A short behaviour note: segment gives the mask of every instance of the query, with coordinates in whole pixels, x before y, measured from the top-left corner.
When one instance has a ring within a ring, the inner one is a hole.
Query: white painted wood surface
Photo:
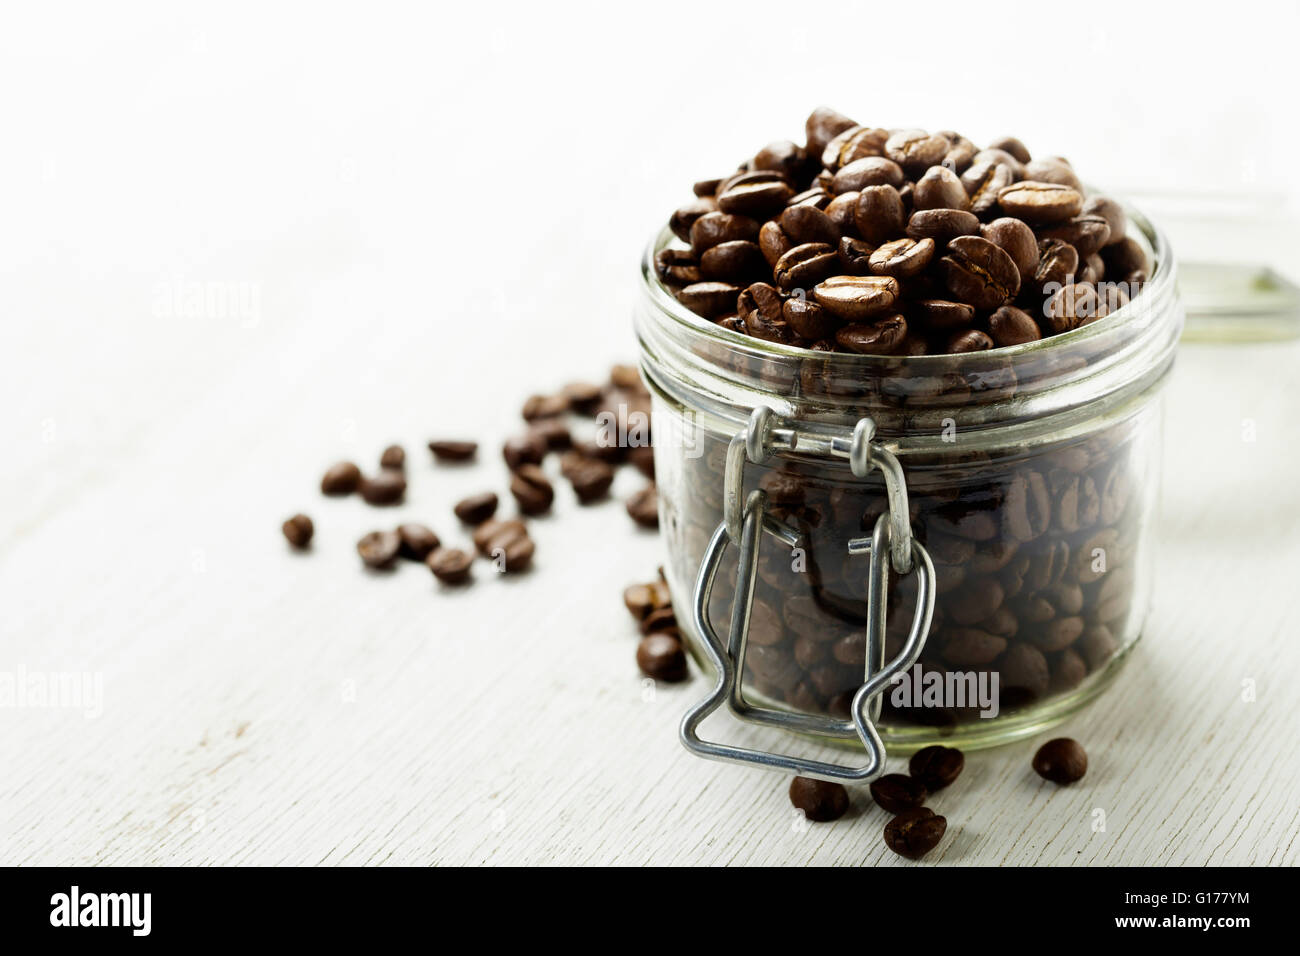
[[[410,517],[457,539],[449,505],[466,491],[504,486],[494,450],[527,392],[594,375],[634,352],[628,320],[636,256],[653,222],[682,197],[680,184],[736,161],[738,141],[790,133],[823,91],[793,89],[738,107],[731,123],[717,125],[697,71],[666,76],[657,57],[678,36],[671,17],[644,22],[637,45],[597,43],[566,19],[567,55],[553,56],[559,28],[530,7],[506,27],[488,19],[430,23],[418,13],[302,17],[258,8],[213,19],[175,12],[130,23],[83,17],[6,32],[0,75],[6,89],[38,92],[4,104],[11,145],[0,159],[0,388],[0,674],[88,673],[102,676],[102,710],[0,706],[0,864],[746,863],[907,865],[882,847],[883,814],[860,794],[848,820],[802,826],[786,801],[786,779],[695,760],[677,744],[675,724],[702,681],[646,693],[633,661],[635,639],[619,593],[661,562],[657,538],[633,530],[617,499],[640,485],[624,473],[610,505],[580,510],[563,487],[555,517],[535,522],[536,572],[510,581],[479,564],[473,588],[441,592],[422,568],[364,574],[352,549],[360,533]],[[1185,347],[1169,391],[1160,580],[1149,632],[1112,690],[1062,728],[1086,744],[1092,765],[1083,785],[1060,791],[1029,771],[1032,741],[970,756],[963,778],[933,801],[950,830],[927,864],[1295,864],[1300,857],[1299,620],[1294,583],[1300,564],[1300,345],[1234,347]],[[388,441],[405,442],[412,459],[409,504],[386,512],[318,495],[322,468],[345,455],[369,465]],[[1034,90],[1019,117],[990,116],[991,104],[956,103],[980,136],[1042,116],[1035,141],[1102,166],[1108,137],[1077,141],[1077,121],[1034,109]],[[436,436],[478,436],[490,447],[475,469],[434,469],[421,446]],[[947,87],[918,90],[899,118],[952,126]],[[312,554],[290,554],[277,529],[297,509],[317,521]],[[1188,38],[1149,33],[1176,71]],[[546,189],[516,189],[523,155]],[[433,31],[482,41],[430,47]],[[689,130],[694,146],[663,137],[663,129]],[[1259,55],[1260,71],[1286,58]]]

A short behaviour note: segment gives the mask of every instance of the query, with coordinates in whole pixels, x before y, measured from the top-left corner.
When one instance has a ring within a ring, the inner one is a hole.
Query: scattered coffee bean
[[[564,415],[569,409],[569,399],[562,394],[552,395],[543,395],[539,394],[530,396],[525,402],[521,410],[521,415],[525,420],[530,422]]]
[[[623,597],[625,605],[638,622],[645,620],[652,612],[671,607],[671,598],[666,584],[661,579],[644,584],[632,585],[624,590]]]
[[[796,775],[789,786],[789,798],[793,806],[803,812],[806,819],[815,822],[829,822],[840,818],[846,813],[850,805],[849,795],[845,787],[840,784]]]
[[[282,531],[285,537],[294,548],[303,549],[308,548],[314,533],[314,526],[310,518],[304,514],[299,513],[286,520],[282,525]]]
[[[580,503],[587,504],[602,499],[608,494],[614,478],[614,471],[606,462],[592,458],[578,456],[566,470],[565,477],[569,480]]]
[[[561,393],[568,401],[573,412],[583,415],[595,414],[603,399],[603,389],[597,385],[585,382],[575,382],[564,386]]]
[[[498,496],[491,492],[484,492],[464,498],[454,506],[454,514],[462,521],[471,525],[479,525],[488,520],[495,514],[498,506]]]
[[[470,441],[440,440],[432,440],[428,442],[428,447],[438,461],[459,462],[470,460],[475,457],[477,450],[477,443]]]
[[[331,496],[342,496],[351,494],[357,490],[360,484],[362,476],[360,469],[354,463],[345,461],[336,464],[327,470],[321,481],[321,490],[323,494]]]
[[[663,633],[652,633],[643,637],[638,646],[636,654],[637,665],[646,676],[658,681],[675,682],[685,680],[688,675],[686,656],[681,643],[677,637]]]
[[[653,480],[655,476],[654,457],[653,445],[638,445],[628,449],[627,461],[646,477]]]
[[[626,502],[626,509],[628,513],[637,524],[649,528],[657,528],[659,524],[658,511],[658,500],[657,489],[653,483],[632,495]]]
[[[884,843],[894,852],[909,859],[919,859],[937,846],[946,831],[946,817],[935,815],[929,808],[919,807],[902,812],[885,825],[884,832]]]
[[[414,561],[423,561],[429,553],[440,547],[440,541],[439,536],[426,526],[418,523],[405,523],[396,528],[400,539],[400,556]]]
[[[365,565],[372,568],[385,568],[390,566],[398,555],[401,545],[401,539],[397,531],[374,531],[365,535],[357,542],[356,549]]]
[[[426,555],[425,562],[437,580],[449,585],[460,584],[468,580],[474,556],[462,549],[448,548],[438,548]]]
[[[964,767],[964,755],[960,750],[939,745],[933,745],[921,749],[912,755],[909,762],[909,772],[911,777],[921,782],[929,792],[933,793],[950,785],[960,774]]]
[[[529,431],[538,436],[544,441],[548,450],[562,450],[572,446],[572,436],[570,430],[561,418],[541,418],[530,423]]]
[[[535,432],[530,432],[508,439],[503,446],[503,456],[507,465],[511,470],[515,470],[525,464],[540,464],[545,456],[548,449],[546,440]]]
[[[539,466],[532,464],[521,464],[511,477],[510,490],[516,501],[521,512],[526,515],[535,515],[544,513],[550,509],[554,499],[554,490],[548,478]]]
[[[928,795],[927,787],[921,781],[902,774],[887,774],[872,781],[869,788],[874,801],[884,809],[892,813],[901,813],[906,810],[922,806]]]
[[[1075,740],[1068,738],[1056,738],[1042,745],[1034,756],[1032,764],[1036,773],[1045,779],[1061,785],[1066,785],[1077,781],[1085,775],[1088,761],[1084,748]]]
[[[366,477],[361,480],[359,488],[362,497],[368,504],[380,506],[394,505],[401,502],[405,494],[407,482],[402,472],[390,469],[383,469],[375,475]]]
[[[382,469],[393,469],[400,470],[404,468],[405,462],[405,453],[403,447],[399,445],[390,445],[382,452],[379,464]]]

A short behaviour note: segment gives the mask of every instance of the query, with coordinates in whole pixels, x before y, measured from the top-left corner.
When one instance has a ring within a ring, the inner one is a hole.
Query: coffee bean
[[[928,790],[922,781],[901,774],[887,774],[870,782],[870,792],[875,802],[884,809],[895,814],[921,806],[928,796]]]
[[[638,525],[650,528],[657,528],[659,524],[658,509],[658,497],[655,485],[651,484],[637,492],[626,501],[626,511]]]
[[[522,536],[527,536],[527,528],[524,522],[518,519],[502,519],[492,518],[482,523],[473,533],[473,541],[476,548],[481,554],[488,555],[494,546],[494,542],[510,540]]]
[[[644,395],[649,393],[643,381],[638,366],[633,364],[616,364],[610,368],[609,384],[612,388],[626,392]]]
[[[1127,217],[1121,205],[1114,200],[1103,196],[1093,196],[1086,201],[1082,211],[1084,215],[1096,215],[1106,219],[1109,229],[1108,237],[1105,244],[1116,244],[1126,237],[1127,223]]]
[[[688,675],[686,657],[680,641],[677,637],[664,633],[652,633],[643,637],[638,646],[636,654],[637,665],[643,674],[657,681],[672,682],[679,682],[686,679]]]
[[[839,242],[838,251],[841,269],[845,274],[856,275],[865,275],[870,274],[870,256],[875,251],[875,247],[863,240],[844,235]]]
[[[932,328],[941,330],[959,328],[970,325],[975,317],[975,308],[969,304],[937,299],[925,299],[912,303],[911,312],[924,324]]]
[[[1071,219],[1055,225],[1040,229],[1038,234],[1040,238],[1063,240],[1073,245],[1082,259],[1100,250],[1109,240],[1110,227],[1106,219],[1099,215],[1081,214]]]
[[[632,585],[625,589],[623,595],[624,604],[633,616],[639,622],[648,617],[651,612],[671,607],[671,600],[667,585],[661,579],[644,584]]]
[[[1042,337],[1038,326],[1028,314],[1021,310],[1012,306],[1002,306],[989,317],[988,323],[990,336],[998,347],[1014,346],[1038,340]]]
[[[766,282],[756,282],[747,287],[739,294],[736,305],[737,311],[743,318],[756,310],[767,321],[778,321],[782,319],[782,297],[776,288]]]
[[[758,244],[750,241],[732,241],[721,243],[705,251],[700,260],[700,273],[705,280],[716,280],[731,283],[740,283],[762,275],[765,270],[766,262]]]
[[[614,478],[614,471],[606,462],[591,458],[582,458],[577,460],[567,469],[565,476],[570,482],[580,503],[586,504],[602,499],[608,494]]]
[[[884,146],[884,155],[901,166],[910,174],[919,175],[930,167],[940,165],[950,146],[948,140],[941,136],[931,134],[919,129],[898,130],[889,136]]]
[[[567,425],[559,418],[542,418],[530,423],[529,432],[538,436],[543,440],[549,450],[564,450],[572,445],[572,435]]]
[[[801,170],[806,161],[805,149],[788,140],[773,141],[756,153],[750,164],[754,170],[773,171],[780,173],[787,179],[795,177]]]
[[[882,355],[895,354],[902,345],[907,335],[907,325],[904,316],[896,314],[880,318],[846,325],[836,332],[836,342],[845,349],[862,354],[878,354]]]
[[[550,482],[540,467],[534,464],[523,464],[511,475],[510,490],[518,505],[520,512],[526,515],[535,515],[544,513],[550,509],[554,499],[554,491]]]
[[[1071,279],[1078,267],[1078,254],[1074,247],[1065,242],[1055,239],[1042,240],[1038,245],[1039,262],[1034,271],[1033,284],[1040,292],[1051,286],[1062,286]]]
[[[656,633],[668,633],[674,636],[679,636],[680,632],[674,610],[670,605],[654,609],[639,622],[639,630],[644,635]]]
[[[933,239],[937,245],[944,246],[953,239],[962,236],[973,236],[978,234],[980,225],[979,220],[973,213],[954,209],[931,209],[914,212],[908,220],[906,228],[906,235],[917,240],[928,238]]]
[[[728,313],[733,309],[739,287],[729,282],[711,281],[702,281],[685,287],[679,291],[677,297],[688,309],[706,318],[717,318]]]
[[[679,287],[702,281],[698,260],[690,251],[670,248],[661,250],[655,254],[655,271],[659,279],[667,285],[674,287]]]
[[[401,545],[401,539],[396,531],[374,531],[365,535],[357,542],[356,549],[365,565],[372,568],[385,568],[391,565],[397,556]]]
[[[399,556],[412,560],[423,561],[428,554],[440,546],[440,540],[437,534],[426,526],[418,523],[404,523],[396,529],[400,541]]]
[[[507,572],[522,571],[530,565],[534,555],[535,546],[522,521],[493,519],[481,525],[474,535],[475,544],[479,551],[497,564],[498,568]]]
[[[1100,317],[1098,300],[1094,286],[1079,283],[1063,287],[1053,295],[1046,306],[1044,323],[1055,333],[1059,334],[1089,323]]]
[[[1012,299],[1019,290],[1019,271],[1008,254],[992,242],[979,236],[959,236],[948,243],[949,254],[941,259],[939,265],[947,287],[958,299],[981,309],[995,309]]]
[[[460,462],[469,460],[475,457],[477,450],[477,443],[470,441],[442,440],[430,440],[427,445],[437,460],[447,462]]]
[[[890,185],[868,186],[859,192],[855,203],[853,221],[861,238],[876,244],[898,236],[902,230],[905,217],[905,209],[897,189]]]
[[[323,477],[321,483],[321,490],[323,494],[331,496],[340,496],[352,494],[359,487],[362,475],[360,470],[354,463],[345,461],[336,464],[329,468]]]
[[[1066,785],[1077,781],[1085,775],[1088,763],[1086,752],[1078,742],[1069,738],[1056,738],[1042,745],[1035,755],[1032,763],[1034,771],[1045,779],[1061,785]]]
[[[973,164],[991,163],[1004,165],[1011,170],[1015,181],[1023,180],[1025,165],[1021,161],[1007,151],[997,148],[987,148],[977,152],[973,158]]]
[[[692,191],[698,197],[705,198],[715,196],[718,187],[723,180],[715,178],[697,181],[693,185]]]
[[[946,341],[946,349],[949,354],[961,354],[988,350],[994,347],[994,341],[985,333],[976,329],[967,329],[953,334]]]
[[[382,452],[379,463],[381,468],[386,469],[395,469],[399,470],[403,468],[405,463],[405,456],[404,449],[399,445],[390,445]]]
[[[479,525],[491,518],[495,513],[498,506],[498,498],[496,494],[491,492],[483,492],[463,499],[454,506],[454,513],[463,522],[473,525]]]
[[[782,291],[789,292],[794,289],[809,289],[834,273],[838,265],[837,251],[833,246],[823,243],[805,243],[789,250],[776,264],[773,271],[775,281]]]
[[[964,755],[960,750],[939,745],[931,745],[918,751],[911,756],[909,763],[909,772],[911,776],[922,783],[928,792],[933,793],[950,785],[960,774],[964,767]]]
[[[1037,238],[1030,227],[1021,220],[1008,217],[996,219],[980,228],[980,235],[1006,251],[1016,265],[1023,285],[1032,277],[1039,261],[1039,251]]]
[[[913,195],[913,206],[915,210],[942,209],[968,210],[971,205],[966,190],[961,181],[954,172],[942,166],[933,166],[915,183]]]
[[[816,302],[800,298],[789,298],[783,303],[782,314],[787,325],[805,339],[818,340],[832,335],[838,323],[831,314]]]
[[[535,421],[541,419],[564,415],[568,410],[569,404],[567,399],[562,395],[532,395],[525,402],[521,410],[521,416],[527,421]]]
[[[822,162],[827,171],[834,173],[844,166],[860,158],[884,155],[885,142],[890,138],[887,130],[858,126],[840,132],[829,142],[822,155]]]
[[[453,585],[462,583],[468,580],[473,560],[473,555],[463,550],[454,548],[437,548],[426,556],[425,563],[437,579],[445,584]]]
[[[935,245],[932,239],[915,240],[908,238],[900,238],[886,243],[875,250],[869,257],[869,267],[872,273],[903,279],[909,278],[922,272],[930,262],[935,250]]]
[[[314,525],[310,518],[304,514],[299,513],[286,520],[282,525],[282,532],[290,544],[296,549],[305,549],[310,545],[314,532]]]
[[[856,122],[844,115],[826,107],[819,107],[810,114],[805,123],[806,149],[810,156],[820,158],[827,145],[838,135],[857,126]]]
[[[1082,184],[1068,163],[1058,158],[1049,157],[1044,159],[1030,161],[1025,164],[1024,173],[1024,179],[1065,186],[1072,189],[1081,194],[1083,190]]]
[[[717,204],[724,213],[752,217],[760,220],[774,214],[783,208],[794,192],[782,174],[772,171],[757,170],[734,178],[722,187],[717,196]]]
[[[1103,248],[1102,255],[1108,276],[1125,280],[1133,273],[1150,274],[1150,263],[1146,252],[1136,240],[1127,237]]]
[[[569,401],[571,409],[576,413],[584,415],[594,414],[598,409],[603,399],[603,390],[600,386],[586,382],[574,382],[564,386],[560,393]]]
[[[874,156],[861,158],[846,165],[836,172],[833,178],[831,187],[832,193],[839,194],[851,191],[859,191],[869,186],[889,185],[895,188],[901,187],[905,181],[904,170],[896,163],[883,157]]]
[[[884,828],[884,843],[894,852],[909,859],[919,859],[937,846],[946,831],[946,817],[935,815],[929,808],[919,807],[904,812],[893,818]]]
[[[1015,179],[1012,169],[1005,164],[987,161],[974,164],[963,174],[960,181],[968,197],[968,208],[973,214],[982,215],[996,207],[1000,191],[1014,183]]]
[[[860,196],[860,192],[848,192],[836,196],[825,208],[825,212],[837,229],[843,235],[857,235],[858,229],[856,222],[856,209]]]
[[[726,241],[752,241],[757,239],[759,224],[751,218],[719,212],[711,212],[697,218],[690,227],[689,240],[694,256],[699,257],[708,249]]]
[[[503,457],[509,469],[514,470],[525,464],[541,464],[547,450],[546,440],[532,431],[509,439],[503,444]]]
[[[683,241],[690,241],[690,232],[693,225],[699,218],[708,213],[715,212],[719,209],[717,201],[711,197],[701,197],[691,201],[678,208],[670,217],[669,225],[674,234]]]
[[[774,266],[781,257],[793,247],[794,243],[775,219],[763,224],[759,231],[758,244],[761,252],[769,266]]]
[[[900,293],[900,287],[896,279],[888,276],[834,276],[819,284],[813,290],[813,296],[820,305],[837,317],[847,320],[859,320],[885,313],[893,307]],[[907,330],[903,322],[903,334]]]
[[[840,784],[796,775],[791,782],[788,793],[792,805],[797,809],[803,811],[805,818],[814,822],[829,822],[840,818],[846,813],[850,805],[850,799],[846,788]]]
[[[1028,150],[1020,140],[1014,137],[1007,136],[994,140],[989,144],[989,148],[1002,150],[1008,153],[1021,163],[1028,163],[1032,160]]]
[[[653,480],[655,476],[654,455],[653,445],[638,445],[628,449],[628,462],[646,477]]]
[[[1083,200],[1079,192],[1070,187],[1046,182],[1026,180],[1004,188],[998,194],[998,206],[1008,215],[1022,220],[1033,225],[1044,225],[1059,222],[1080,214]]]
[[[840,237],[839,232],[828,215],[821,210],[810,206],[797,206],[785,210],[781,215],[779,221],[781,229],[794,245],[801,245],[809,243],[822,243],[832,246],[837,245]]]
[[[362,497],[368,504],[382,506],[397,504],[403,499],[407,484],[406,479],[401,471],[389,469],[383,469],[375,475],[362,478],[359,488]]]

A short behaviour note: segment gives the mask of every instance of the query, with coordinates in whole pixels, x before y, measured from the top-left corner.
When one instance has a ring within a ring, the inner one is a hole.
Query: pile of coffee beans
[[[1067,160],[1055,156],[1034,158],[1020,140],[1006,136],[981,149],[958,132],[870,128],[830,109],[819,108],[806,121],[806,144],[782,141],[767,145],[728,176],[695,183],[695,198],[673,212],[668,225],[683,245],[665,248],[655,256],[656,274],[687,308],[729,330],[770,341],[822,351],[907,356],[974,352],[1027,343],[1096,321],[1125,304],[1146,281],[1150,265],[1145,249],[1127,234],[1123,207],[1107,197],[1088,194]]]

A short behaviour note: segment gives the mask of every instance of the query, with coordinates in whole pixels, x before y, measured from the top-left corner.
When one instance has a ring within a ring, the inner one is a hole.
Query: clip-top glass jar
[[[695,733],[700,718],[724,702],[741,718],[836,739],[884,742],[899,753],[940,741],[976,748],[1016,739],[1060,720],[1103,690],[1141,634],[1149,602],[1153,564],[1151,525],[1159,485],[1160,395],[1184,320],[1166,239],[1130,207],[1131,234],[1152,253],[1152,276],[1132,301],[1098,321],[1041,341],[984,352],[906,357],[818,352],[751,338],[711,323],[683,307],[655,275],[654,255],[673,241],[666,228],[645,252],[636,321],[643,372],[653,395],[657,478],[671,592],[692,654],[720,673],[715,694],[684,721],[683,739],[702,755],[807,770],[766,753],[704,744]],[[902,498],[887,486],[893,461],[904,485]],[[863,780],[875,772],[842,773],[812,773]],[[858,693],[891,666],[890,680]],[[730,627],[734,602],[742,620]]]

